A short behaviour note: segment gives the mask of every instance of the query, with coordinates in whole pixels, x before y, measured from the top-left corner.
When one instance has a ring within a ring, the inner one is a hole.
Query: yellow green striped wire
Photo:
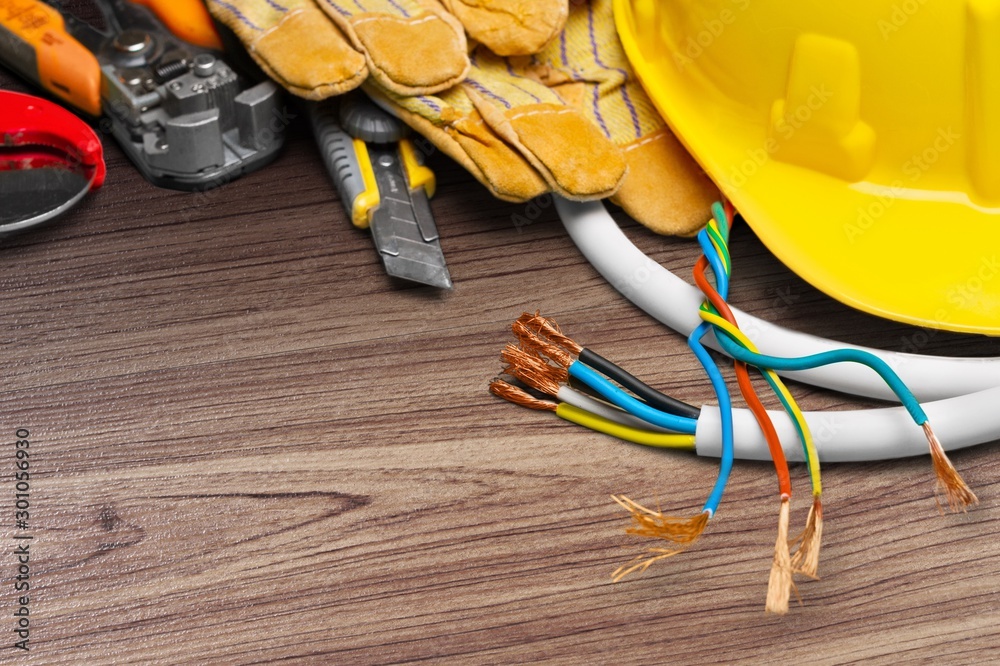
[[[767,377],[769,382],[781,395],[782,401],[791,417],[796,424],[806,453],[807,462],[814,496],[820,495],[822,491],[819,458],[811,432],[799,406],[778,375],[772,370],[765,368],[759,368]],[[755,344],[737,327],[716,313],[703,307],[700,311],[701,318],[729,335],[740,344],[753,353],[760,353]]]

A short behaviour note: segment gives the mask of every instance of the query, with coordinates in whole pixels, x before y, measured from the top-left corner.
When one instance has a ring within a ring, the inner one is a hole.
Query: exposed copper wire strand
[[[513,376],[535,389],[552,396],[556,396],[561,385],[568,381],[568,374],[565,368],[553,366],[540,357],[514,345],[508,344],[501,353],[501,358],[507,365],[504,369],[504,373]]]
[[[502,371],[506,374],[512,376],[534,389],[549,396],[556,397],[560,387],[558,383],[553,382],[547,377],[536,372],[529,368],[514,366],[508,366]]]
[[[612,580],[617,583],[632,573],[643,573],[653,564],[658,561],[680,554],[686,550],[688,546],[681,546],[673,549],[655,548],[651,548],[647,549],[646,554],[638,556],[629,562],[621,566],[612,573]]]
[[[664,515],[659,511],[653,511],[624,496],[613,495],[611,499],[630,512],[634,524],[625,531],[630,534],[667,540],[678,545],[674,548],[651,548],[630,562],[618,568],[612,575],[613,580],[618,581],[631,573],[644,571],[657,561],[681,553],[698,539],[706,527],[710,517],[709,512],[705,511],[688,518]]]
[[[939,495],[943,494],[949,507],[953,512],[966,511],[968,506],[978,504],[978,499],[974,493],[967,485],[949,459],[929,422],[925,422],[922,427],[929,444],[933,467],[937,480],[936,489]]]
[[[527,313],[523,313],[516,321],[522,323],[531,331],[568,351],[573,355],[577,355],[582,351],[582,347],[569,337],[563,334],[561,330],[554,320],[543,316],[537,310],[535,314]]]
[[[791,562],[793,571],[814,579],[818,579],[818,566],[823,527],[822,502],[820,496],[814,496],[814,500],[808,515],[805,528],[801,534],[792,541],[790,545],[798,544],[798,550],[792,555]]]
[[[778,528],[774,556],[770,573],[765,606],[765,611],[782,615],[788,612],[791,593],[794,586],[788,537],[790,517],[790,501],[786,498],[781,501],[779,513]]]
[[[558,404],[538,399],[517,387],[507,382],[500,379],[494,379],[489,386],[489,391],[493,394],[515,404],[531,409],[549,411],[555,412]]]
[[[512,325],[512,331],[519,341],[523,348],[548,357],[563,367],[567,367],[576,360],[571,354],[561,347],[536,333],[532,328],[520,320],[515,320]]]

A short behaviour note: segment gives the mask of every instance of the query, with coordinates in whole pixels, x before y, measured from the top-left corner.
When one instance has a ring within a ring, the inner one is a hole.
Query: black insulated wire
[[[625,370],[591,350],[584,348],[579,355],[579,361],[610,378],[639,397],[651,407],[672,414],[697,420],[701,410],[689,404],[664,394],[649,386]]]

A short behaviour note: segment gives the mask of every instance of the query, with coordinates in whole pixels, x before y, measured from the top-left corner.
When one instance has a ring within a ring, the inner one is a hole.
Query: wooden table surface
[[[619,492],[682,514],[698,511],[717,472],[712,460],[636,447],[500,401],[486,393],[514,317],[537,309],[556,318],[569,334],[686,401],[715,403],[709,386],[682,339],[632,307],[591,269],[566,236],[551,207],[499,203],[446,158],[430,156],[441,185],[434,206],[455,288],[445,293],[387,279],[368,235],[350,227],[301,118],[294,120],[283,153],[271,166],[209,193],[192,195],[147,185],[112,141],[106,142],[108,184],[58,223],[3,242],[0,419],[4,455],[0,515],[0,664],[144,663],[505,664],[887,663],[900,661],[969,664],[997,658],[1000,635],[999,467],[995,443],[953,454],[953,461],[982,500],[968,515],[940,515],[933,498],[929,458],[827,467],[821,581],[800,581],[801,602],[784,618],[762,612],[778,514],[773,469],[762,463],[738,463],[722,509],[694,549],[616,584],[609,574],[646,544],[624,533],[628,516],[608,498]],[[997,342],[909,328],[849,311],[807,286],[769,255],[746,227],[735,230],[733,302],[756,315],[803,330],[886,348],[960,355],[997,354]],[[699,252],[691,241],[657,237],[623,219],[629,235],[658,261],[686,276]],[[13,648],[17,619],[17,536],[30,535],[30,652]],[[15,524],[15,441],[19,428],[30,431],[30,520],[26,530]],[[842,396],[792,384],[806,409],[839,409],[860,404]],[[802,465],[792,469],[797,495],[792,526],[803,523],[810,494]],[[517,215],[538,217],[536,224],[517,226]],[[0,73],[0,86],[19,89],[9,75]]]

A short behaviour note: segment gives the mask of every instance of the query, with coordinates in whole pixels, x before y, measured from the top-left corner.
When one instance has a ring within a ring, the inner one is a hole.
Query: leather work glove
[[[210,13],[234,32],[264,71],[290,92],[307,99],[317,100],[350,91],[371,75],[383,89],[405,96],[446,90],[463,79],[469,69],[467,34],[505,55],[536,52],[558,34],[567,16],[566,0],[380,0],[206,0]]]
[[[499,58],[481,45],[472,52],[472,66],[465,81],[436,95],[402,96],[369,79],[364,90],[467,169],[498,198],[519,202],[551,190],[574,200],[609,197],[635,219],[657,233],[676,235],[695,235],[709,217],[711,203],[721,196],[715,187],[667,127],[632,72],[614,27],[612,0],[574,2],[564,30],[540,52],[531,56]]]
[[[207,0],[211,13],[234,31],[260,65],[286,89],[313,100],[345,92],[365,81],[365,91],[475,175],[497,198],[518,202],[552,191],[577,201],[610,197],[636,219],[658,233],[693,235],[708,217],[710,203],[720,195],[661,120],[632,73],[614,28],[611,0],[535,0]],[[468,56],[466,32],[480,42]],[[500,58],[495,53],[514,54],[536,51],[535,55]]]
[[[481,46],[472,53],[470,72],[463,82],[435,95],[405,96],[387,90],[371,79],[364,84],[364,90],[379,104],[386,107],[448,155],[464,166],[498,198],[509,201],[525,201],[550,191],[578,200],[607,198],[618,190],[625,176],[626,166],[624,155],[581,111],[565,103],[555,91],[533,78],[513,72],[507,61]]]
[[[563,28],[569,9],[565,0],[438,0],[461,21],[469,37],[490,49],[494,54],[503,56],[535,54],[552,41]]]
[[[669,129],[638,81],[627,59],[615,28],[612,0],[574,2],[565,28],[560,37],[532,58],[510,58],[512,70],[542,81],[568,103],[581,110],[605,136],[621,148],[629,168],[622,186],[611,199],[635,219],[657,233],[672,235],[694,235],[710,216],[710,205],[721,198],[719,191]]]

